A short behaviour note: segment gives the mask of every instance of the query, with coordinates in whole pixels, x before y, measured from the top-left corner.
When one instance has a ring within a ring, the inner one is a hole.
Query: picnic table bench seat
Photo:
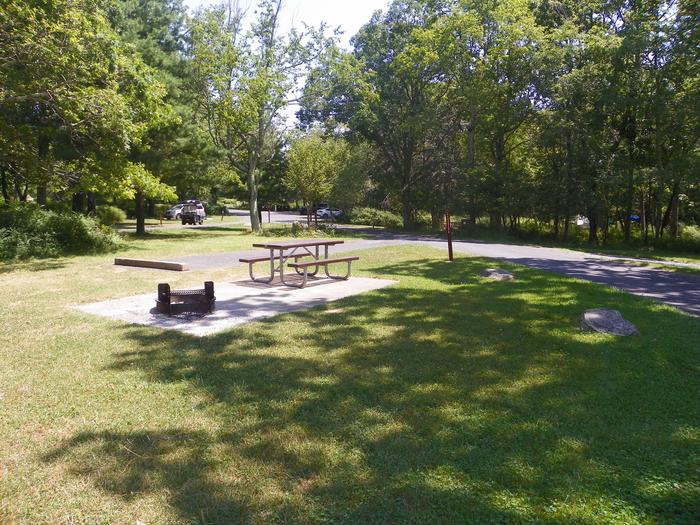
[[[295,286],[304,287],[307,281],[308,268],[323,266],[325,273],[328,278],[340,280],[346,280],[350,277],[351,271],[351,265],[353,261],[359,260],[359,256],[348,256],[350,257],[329,258],[316,260],[305,262],[298,262],[288,263],[289,267],[293,268],[302,275],[302,283]],[[347,262],[347,272],[344,276],[331,275],[328,270],[328,264]],[[285,283],[289,285],[294,286],[293,284]],[[299,272],[303,269],[303,273]]]
[[[268,254],[256,257],[250,257],[240,258],[239,262],[251,264],[262,262],[268,262],[272,259]],[[284,258],[288,258],[297,260],[297,259],[311,256],[308,254],[294,254]],[[279,260],[282,258],[279,256],[275,256],[272,260]]]

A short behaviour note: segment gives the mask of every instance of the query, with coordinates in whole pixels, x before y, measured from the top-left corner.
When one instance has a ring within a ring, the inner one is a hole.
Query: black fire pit
[[[212,311],[215,302],[214,287],[214,283],[210,281],[206,281],[203,289],[181,290],[171,290],[170,285],[166,283],[162,283],[158,285],[158,295],[156,303],[156,308],[158,312],[170,315],[182,313],[199,312],[207,313]]]

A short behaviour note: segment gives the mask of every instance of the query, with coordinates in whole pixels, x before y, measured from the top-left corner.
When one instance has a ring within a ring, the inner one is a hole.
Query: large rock
[[[605,333],[617,336],[623,336],[640,335],[635,326],[630,322],[624,319],[620,312],[616,310],[601,308],[596,308],[584,312],[581,316],[580,321],[582,331]]]
[[[503,281],[512,280],[515,278],[513,274],[505,270],[497,268],[490,268],[482,272],[480,276],[494,280]]]

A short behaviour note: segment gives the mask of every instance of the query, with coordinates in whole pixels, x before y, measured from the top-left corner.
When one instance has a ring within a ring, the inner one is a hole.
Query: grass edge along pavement
[[[400,285],[322,307],[253,324],[203,340],[99,319],[69,310],[68,305],[146,291],[162,276],[162,272],[119,270],[87,257],[81,275],[71,265],[37,272],[19,270],[0,274],[8,308],[0,311],[2,418],[0,447],[3,451],[0,516],[15,523],[231,523],[415,523],[692,523],[698,519],[700,437],[698,399],[700,321],[668,307],[594,284],[503,263],[516,274],[516,282],[491,283],[476,276],[493,261],[458,256],[455,263],[445,263],[443,253],[414,245],[363,251],[357,274],[399,279]],[[641,337],[621,339],[579,332],[576,317],[590,306],[619,308],[641,331]],[[243,275],[244,267],[213,274],[215,280]],[[197,282],[204,274],[193,272],[176,278]]]

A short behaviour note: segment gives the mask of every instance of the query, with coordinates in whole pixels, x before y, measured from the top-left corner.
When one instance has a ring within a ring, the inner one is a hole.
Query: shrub
[[[36,205],[24,203],[0,206],[0,260],[22,259],[32,257],[54,257],[64,254],[95,253],[113,250],[120,244],[119,237],[109,228],[101,226],[94,220],[73,212],[56,212],[44,209]]]
[[[218,216],[222,215],[222,210],[224,215],[228,215],[227,206],[220,204],[208,204],[205,206],[207,215],[212,216]]]
[[[308,225],[304,222],[295,222],[290,226],[286,225],[279,227],[265,228],[263,231],[263,236],[268,237],[332,237],[336,235],[336,230],[333,226],[326,224]]]
[[[31,235],[13,228],[0,228],[0,260],[24,259],[31,257],[54,257],[60,255],[60,248],[55,239],[50,235],[46,233],[39,233]]]
[[[400,216],[394,213],[388,211],[371,208],[361,207],[363,208],[354,208],[349,216],[349,222],[353,224],[368,225],[375,227],[380,226],[388,228],[397,229],[402,227],[403,222]]]
[[[96,206],[95,215],[100,224],[111,227],[118,223],[124,222],[126,219],[126,213],[118,207],[106,205]]]
[[[423,227],[432,228],[432,217],[431,213],[423,210],[419,210],[415,216],[414,222],[415,226],[419,227]]]
[[[247,208],[248,204],[240,199],[232,198],[220,198],[216,201],[219,206],[223,206],[228,208],[243,209]]]
[[[160,203],[159,204],[155,204],[154,207],[155,218],[160,218],[164,217],[166,211],[172,207],[170,204],[166,204]]]

